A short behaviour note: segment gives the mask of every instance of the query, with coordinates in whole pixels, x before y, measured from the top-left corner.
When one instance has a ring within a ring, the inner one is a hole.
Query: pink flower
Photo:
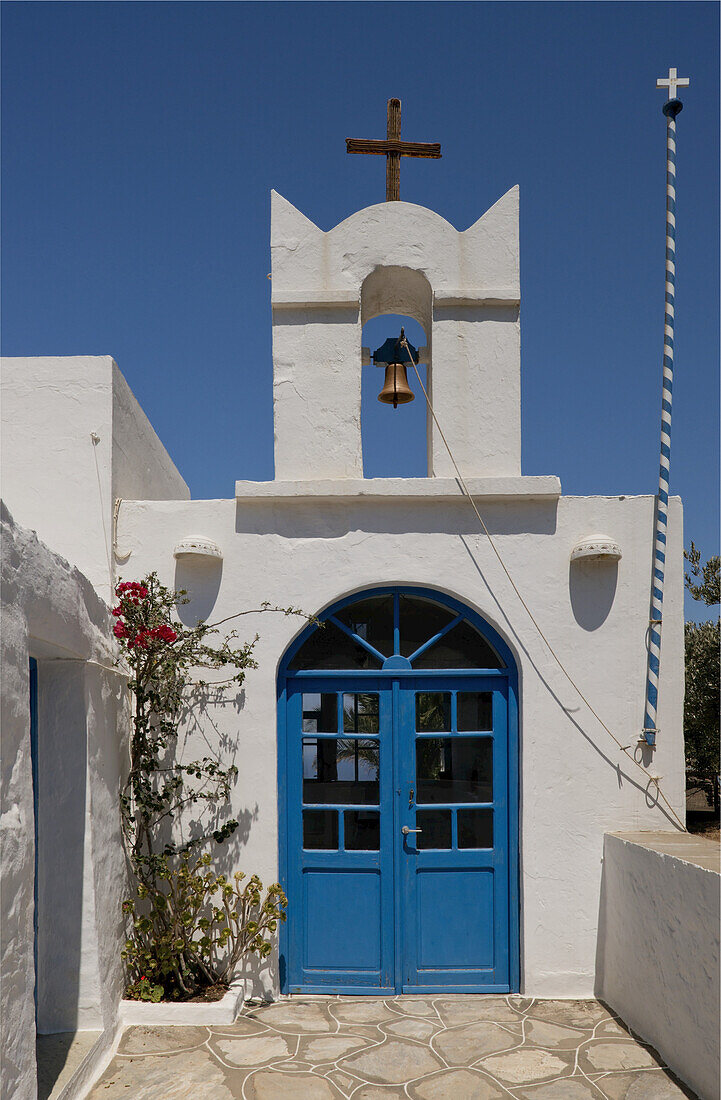
[[[123,582],[117,585],[116,590],[116,594],[120,596],[125,593],[129,593],[135,598],[137,603],[137,598],[146,598],[148,595],[148,588],[139,582]]]
[[[116,638],[121,639],[127,636],[128,632],[126,626],[122,622],[117,622],[113,628],[113,632]]]
[[[119,605],[112,609],[111,613],[112,615],[117,617],[121,615],[122,615],[122,609],[120,605]]]
[[[171,643],[175,641],[177,637],[177,633],[167,624],[162,624],[161,626],[149,629],[144,633],[148,636],[154,639]]]

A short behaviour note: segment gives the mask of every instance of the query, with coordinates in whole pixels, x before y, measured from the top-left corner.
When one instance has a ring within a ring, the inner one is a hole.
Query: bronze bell
[[[399,339],[389,338],[373,355],[374,365],[385,367],[385,381],[378,398],[381,403],[390,404],[395,408],[400,404],[408,403],[414,400],[414,395],[408,383],[406,370],[407,364],[417,364],[419,359],[417,350],[406,340],[403,327]]]
[[[385,379],[383,387],[378,397],[379,402],[390,404],[395,408],[400,404],[408,403],[414,400],[414,395],[408,383],[405,364],[400,363],[391,363],[385,367]]]

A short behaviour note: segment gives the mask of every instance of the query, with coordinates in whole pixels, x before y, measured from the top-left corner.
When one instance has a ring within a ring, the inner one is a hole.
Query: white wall
[[[137,578],[155,568],[165,584],[189,588],[193,600],[182,613],[189,622],[199,615],[212,621],[261,604],[294,605],[315,613],[348,593],[381,584],[402,583],[434,587],[455,595],[488,619],[519,656],[521,703],[521,807],[522,982],[525,992],[538,996],[593,996],[603,834],[609,830],[673,828],[662,810],[647,803],[644,776],[628,764],[564,679],[517,601],[465,499],[316,498],[299,483],[295,499],[254,501],[123,502],[119,515],[119,548],[130,555],[123,574]],[[635,741],[642,730],[654,498],[588,498],[477,500],[508,566],[563,662],[625,744]],[[303,625],[297,619],[268,614],[243,618],[232,624],[247,638],[259,631],[258,669],[250,672],[236,706],[210,708],[199,724],[214,745],[224,738],[240,773],[233,792],[233,812],[243,825],[222,852],[229,868],[258,872],[267,883],[277,878],[276,672],[284,650]],[[683,597],[681,504],[676,498],[671,505],[661,681],[658,749],[648,771],[664,775],[663,788],[680,815],[685,811],[682,725]],[[579,538],[602,530],[620,543],[624,557],[618,564],[569,563],[570,551]],[[189,564],[173,560],[174,545],[188,535],[205,536],[220,544],[225,559]],[[206,750],[199,732],[180,744],[181,752],[194,755]]]
[[[114,660],[110,616],[88,580],[16,523],[1,505],[3,643],[1,813],[0,869],[2,880],[0,923],[2,934],[0,1012],[2,1028],[0,1095],[15,1100],[30,1100],[36,1096],[33,933],[35,849],[29,703],[29,656],[38,660],[38,1030],[45,1032],[101,1028],[113,1033],[123,981],[120,954],[124,933],[120,906],[127,889],[121,843],[118,798],[120,779],[126,768],[128,705],[125,682],[111,667]]]
[[[461,233],[434,211],[404,202],[383,203],[360,210],[325,234],[278,193],[273,192],[271,231],[275,439],[275,471],[277,479],[362,478],[360,406],[361,376],[361,320],[383,313],[407,312],[424,325],[429,351],[429,377],[435,408],[456,458],[467,476],[514,476],[520,474],[520,299],[517,186],[499,199],[476,223]],[[429,425],[429,473],[438,477],[455,474],[442,441],[432,421]],[[431,295],[408,293],[414,279],[430,289]]]
[[[670,1067],[705,1100],[716,1100],[719,1096],[719,963],[719,893],[718,848],[709,841],[689,836],[637,833],[605,837],[599,930],[597,992],[634,1030],[658,1050]]]
[[[363,477],[360,421],[361,381],[360,365],[361,331],[359,307],[333,307],[329,309],[313,308],[311,312],[296,308],[276,311],[273,326],[275,469],[277,477],[301,478],[316,475],[334,478]],[[357,361],[358,370],[348,370]]]
[[[189,491],[112,359],[107,356],[63,357],[4,358],[1,363],[2,435],[1,443],[2,495],[19,523],[38,532],[38,536],[87,575],[106,601],[111,599],[113,514],[115,496],[138,496],[149,499],[188,499]],[[91,433],[100,437],[94,444]]]
[[[130,499],[189,499],[189,490],[115,362],[110,360],[112,375],[112,439],[113,443],[112,464],[112,497]]]

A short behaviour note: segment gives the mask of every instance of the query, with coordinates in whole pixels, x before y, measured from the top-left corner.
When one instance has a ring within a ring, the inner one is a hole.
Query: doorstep
[[[42,1034],[37,1034],[36,1043],[37,1076],[38,1086],[38,1100],[58,1100],[78,1069],[90,1054],[104,1033],[100,1029],[83,1031]]]

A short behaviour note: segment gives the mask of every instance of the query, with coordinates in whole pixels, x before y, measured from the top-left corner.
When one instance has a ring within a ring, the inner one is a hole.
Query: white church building
[[[536,997],[591,997],[596,992],[605,833],[675,829],[673,817],[656,796],[655,776],[675,812],[684,820],[683,687],[683,539],[681,501],[670,502],[657,748],[637,744],[643,733],[655,497],[566,497],[556,475],[521,471],[521,369],[518,192],[514,187],[464,232],[431,210],[401,201],[368,206],[326,233],[274,192],[271,227],[275,480],[228,482],[228,499],[195,501],[111,359],[99,357],[11,359],[3,362],[3,496],[6,662],[3,690],[2,1009],[9,1035],[4,1075],[26,1096],[36,1000],[39,1031],[113,1028],[123,984],[120,955],[125,884],[116,798],[127,750],[128,700],[116,668],[107,606],[115,583],[156,571],[164,585],[187,589],[191,600],[177,612],[184,622],[216,621],[264,603],[300,607],[326,625],[270,613],[241,619],[241,630],[259,634],[256,662],[234,704],[214,707],[178,743],[189,759],[219,745],[238,769],[230,811],[241,825],[221,850],[227,865],[284,884],[289,916],[269,965],[252,968],[255,993],[517,992]],[[382,314],[412,317],[424,330],[429,399],[427,477],[364,479],[361,440],[361,378],[375,369],[362,345],[363,325]],[[642,766],[636,768],[589,711],[565,671]],[[450,454],[489,533],[482,530]]]

